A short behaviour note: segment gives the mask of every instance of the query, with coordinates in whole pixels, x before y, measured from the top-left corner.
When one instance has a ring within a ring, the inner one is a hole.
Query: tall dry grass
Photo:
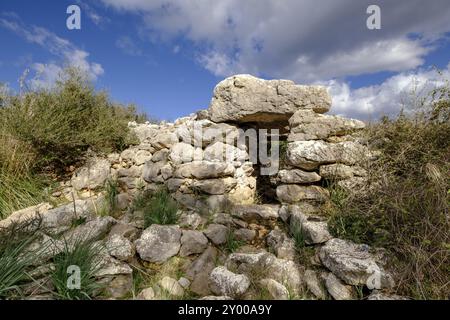
[[[449,87],[445,86],[431,92],[429,102],[413,115],[407,116],[402,113],[395,119],[384,118],[378,123],[370,125],[365,134],[372,148],[380,151],[380,157],[368,167],[369,176],[366,193],[350,193],[335,186],[331,192],[334,205],[331,211],[330,226],[333,233],[337,236],[381,247],[387,248],[392,260],[391,266],[397,278],[397,293],[419,299],[448,299],[450,295],[450,218],[449,214],[450,194],[450,102]]]

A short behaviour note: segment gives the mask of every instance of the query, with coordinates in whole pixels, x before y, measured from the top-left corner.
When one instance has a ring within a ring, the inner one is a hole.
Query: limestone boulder
[[[194,162],[183,164],[178,167],[173,175],[177,178],[186,178],[207,179],[231,176],[234,174],[235,170],[234,166],[232,164],[219,162],[201,161],[194,161]]]
[[[105,244],[109,254],[114,257],[122,261],[130,261],[134,257],[135,251],[134,247],[130,240],[129,240],[123,236],[116,234],[112,234],[107,240]]]
[[[286,155],[288,161],[291,165],[307,170],[312,170],[317,169],[320,165],[324,164],[341,163],[349,165],[353,165],[367,157],[368,151],[366,147],[356,142],[350,141],[335,143],[330,143],[319,140],[313,141],[297,141],[288,144]]]
[[[152,137],[150,141],[150,142],[152,146],[155,150],[159,150],[167,148],[169,148],[173,145],[177,143],[178,143],[178,139],[177,135],[173,132],[161,132]]]
[[[184,289],[178,282],[178,281],[170,277],[166,276],[165,275],[158,283],[161,289],[162,289],[170,295],[168,296],[177,297],[182,297],[184,294]]]
[[[223,225],[219,224],[211,224],[202,232],[216,245],[220,245],[225,243],[227,239],[229,228]]]
[[[290,130],[291,134],[288,140],[293,141],[320,140],[324,140],[331,136],[341,136],[364,128],[365,124],[361,121],[353,119],[347,119],[339,116],[318,114],[311,110],[297,110],[289,120]]]
[[[211,272],[215,267],[216,262],[218,254],[217,248],[210,246],[198,257],[189,265],[186,272],[186,276],[192,281],[190,286],[190,290],[196,294],[204,296],[211,294],[209,286],[209,276]]]
[[[278,172],[278,181],[284,184],[307,184],[317,182],[321,180],[321,176],[315,172],[310,172],[299,169],[295,169],[287,170],[283,169]]]
[[[251,275],[258,274],[263,274],[267,277],[287,286],[290,291],[295,294],[299,293],[303,285],[303,271],[301,267],[293,261],[284,259],[279,259],[274,255],[265,251],[262,251],[257,253],[233,253],[229,255],[225,264],[229,269],[234,270],[240,273]]]
[[[183,142],[179,143],[176,143],[170,150],[169,158],[172,163],[176,165],[191,162],[195,159],[196,160],[202,160],[203,156],[201,148],[195,148],[191,145]]]
[[[318,86],[307,86],[297,85],[293,82],[288,80],[265,80],[254,77],[250,75],[237,75],[221,81],[215,88],[213,97],[208,110],[211,120],[215,122],[266,122],[287,121],[298,109],[311,109],[316,112],[323,113],[328,111],[331,105],[331,98],[327,92],[326,88]]]
[[[268,247],[272,249],[275,253],[277,257],[281,259],[294,260],[296,251],[295,250],[295,244],[294,240],[287,235],[287,234],[280,230],[272,230],[267,236],[266,240]]]
[[[250,281],[248,277],[244,275],[240,274],[236,274],[228,270],[224,266],[220,266],[213,269],[210,275],[210,285],[211,291],[217,295],[225,296],[229,296],[234,298],[243,295],[247,291],[250,286]]]
[[[140,257],[144,260],[155,263],[162,263],[178,253],[181,245],[180,241],[181,237],[181,231],[178,226],[159,225],[153,224],[144,231],[139,239],[135,241],[136,250]]]
[[[367,175],[366,170],[358,166],[350,166],[338,163],[340,164],[334,164],[324,165],[320,166],[320,176],[326,179],[334,179],[339,180],[350,179],[354,177],[363,177]]]
[[[201,192],[212,195],[219,195],[227,193],[231,191],[237,184],[237,180],[231,177],[225,177],[227,178],[210,179],[195,181],[190,188]]]
[[[256,221],[261,222],[261,220],[273,220],[278,218],[278,212],[280,207],[279,205],[263,204],[265,205],[251,204],[243,204],[241,205],[237,205],[233,206],[232,211],[232,215],[241,219],[245,221],[250,222]]]
[[[269,279],[265,278],[260,280],[260,286],[264,288],[268,293],[273,300],[288,300],[290,295],[289,296],[289,292],[285,286],[278,282],[272,279]]]
[[[333,274],[332,273],[328,273],[328,274],[325,278],[325,285],[330,295],[336,300],[350,300],[354,299],[354,291],[352,287],[344,283]]]
[[[208,161],[212,161],[229,162],[237,161],[241,163],[245,162],[247,157],[247,153],[243,150],[242,150],[235,146],[218,141],[208,146],[204,151],[204,160]]]
[[[278,200],[282,203],[294,204],[303,201],[312,201],[322,203],[328,200],[329,196],[329,191],[321,187],[317,186],[302,186],[294,184],[287,184],[285,185],[281,185],[276,188],[276,193]]]
[[[110,174],[110,163],[107,159],[97,158],[93,158],[85,165],[76,171],[71,180],[71,184],[75,190],[91,189],[95,189],[103,186]]]
[[[377,264],[375,256],[370,253],[370,247],[366,245],[361,245],[345,240],[335,238],[328,241],[320,250],[319,255],[323,265],[331,271],[338,277],[348,284],[353,285],[365,285],[372,289],[391,288],[394,284],[392,276]]]
[[[180,255],[183,257],[188,256],[192,254],[198,254],[203,252],[207,248],[208,244],[208,240],[203,233],[199,231],[187,230],[183,230],[181,238],[181,242]]]

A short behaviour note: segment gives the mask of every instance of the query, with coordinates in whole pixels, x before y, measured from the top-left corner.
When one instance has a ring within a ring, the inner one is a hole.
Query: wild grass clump
[[[234,252],[245,244],[245,242],[238,239],[236,237],[233,231],[234,230],[229,229],[226,236],[226,240],[224,244],[223,245],[223,249],[227,252],[229,253],[233,253]]]
[[[4,86],[0,87],[0,218],[3,218],[15,210],[33,205],[42,201],[44,185],[48,179],[42,179],[44,175],[53,179],[65,174],[69,165],[76,165],[82,162],[88,150],[93,152],[104,153],[121,150],[137,140],[129,133],[128,121],[142,120],[143,116],[137,115],[135,106],[124,106],[111,102],[106,92],[98,92],[85,74],[74,68],[66,68],[53,88],[38,88],[23,90],[17,94],[10,93]]]
[[[380,151],[380,157],[370,165],[367,192],[347,193],[338,187],[332,189],[331,194],[334,201],[330,223],[330,229],[335,236],[386,248],[396,261],[391,264],[397,276],[397,293],[420,299],[447,299],[450,295],[450,219],[449,215],[450,193],[450,103],[449,86],[432,91],[431,102],[424,105],[421,111],[409,116],[402,114],[396,119],[383,118],[381,122],[371,125],[366,132],[371,145]]]
[[[97,243],[93,242],[75,239],[74,241],[66,240],[64,247],[62,252],[53,258],[53,262],[55,266],[55,270],[51,275],[52,282],[55,288],[55,298],[65,300],[88,300],[92,299],[95,293],[99,291],[102,287],[96,280],[95,274],[100,269],[100,261],[99,256],[103,247]],[[75,279],[79,274],[79,282]]]
[[[108,179],[105,184],[105,203],[101,209],[100,207],[100,215],[103,216],[109,215],[112,216],[116,216],[120,211],[118,205],[118,199],[117,197],[120,193],[118,180]]]
[[[161,188],[154,192],[144,191],[134,199],[133,204],[134,210],[142,210],[144,214],[144,224],[145,228],[153,224],[169,225],[177,223],[179,217],[178,214],[178,205],[166,188]]]
[[[32,279],[27,275],[32,266],[38,259],[40,254],[38,250],[33,250],[29,248],[32,243],[37,240],[38,235],[34,234],[30,234],[26,231],[30,224],[35,222],[31,222],[15,226],[8,230],[1,230],[0,243],[0,299],[3,299],[15,296],[21,296],[21,284],[28,282]]]

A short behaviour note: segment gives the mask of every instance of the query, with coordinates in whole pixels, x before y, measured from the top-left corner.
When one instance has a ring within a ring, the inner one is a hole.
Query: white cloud
[[[80,0],[76,0],[76,4],[80,6],[82,10],[82,14],[86,15],[96,26],[101,27],[101,28],[105,26],[105,24],[110,22],[110,19],[107,17],[99,14],[93,7],[89,5],[85,2],[83,2]]]
[[[89,61],[89,52],[80,49],[68,40],[60,37],[44,28],[35,26],[27,26],[17,17],[13,17],[9,15],[10,18],[0,18],[0,26],[14,32],[29,42],[40,46],[61,60],[59,63],[52,61],[48,63],[34,63],[30,66],[36,73],[36,75],[40,75],[41,79],[34,78],[32,81],[33,84],[47,87],[52,85],[60,72],[62,71],[63,65],[68,65],[77,67],[86,73],[91,80],[95,81],[98,77],[104,73],[102,66],[98,63]]]
[[[426,4],[419,0],[378,1],[382,11],[382,29],[375,31],[366,29],[366,8],[374,1],[368,0],[322,0],[319,7],[316,0],[221,0],[199,0],[185,1],[163,0],[101,0],[106,4],[121,11],[133,12],[142,16],[150,39],[166,39],[182,35],[186,39],[197,45],[199,62],[215,75],[226,76],[232,73],[248,73],[268,75],[272,77],[287,78],[301,82],[321,81],[349,75],[358,75],[381,71],[399,72],[422,66],[425,55],[433,49],[434,41],[450,30],[450,7],[447,0],[429,0]],[[412,39],[411,34],[418,35]]]
[[[133,56],[142,56],[143,54],[142,50],[140,49],[130,37],[126,36],[120,36],[116,41],[115,45],[119,48],[126,54]]]
[[[150,41],[177,39],[181,36],[192,43],[195,51],[194,55],[200,64],[216,76],[226,76],[238,73],[248,73],[273,78],[286,78],[302,83],[320,83],[328,85],[333,98],[332,112],[365,119],[377,118],[382,114],[395,115],[410,97],[412,89],[422,91],[440,82],[439,77],[435,71],[421,69],[428,54],[437,47],[439,42],[450,29],[450,7],[447,0],[430,0],[426,2],[419,0],[376,0],[381,9],[382,30],[368,30],[366,26],[366,10],[373,0],[321,0],[319,5],[316,0],[196,0],[186,1],[164,0],[102,0],[103,3],[120,11],[133,12],[142,18],[142,24]],[[398,72],[398,74],[377,85],[354,89],[344,80],[346,76],[376,73],[382,71]],[[445,75],[450,75],[447,69]]]
[[[421,99],[426,99],[431,89],[441,86],[445,84],[445,79],[450,79],[450,63],[447,68],[440,74],[434,69],[419,70],[414,72],[403,72],[389,78],[379,85],[368,86],[352,90],[348,84],[340,81],[332,80],[324,84],[329,87],[329,91],[333,98],[332,113],[363,119],[372,120],[378,120],[382,114],[390,116],[397,115],[402,109],[406,112],[411,112],[418,106]]]

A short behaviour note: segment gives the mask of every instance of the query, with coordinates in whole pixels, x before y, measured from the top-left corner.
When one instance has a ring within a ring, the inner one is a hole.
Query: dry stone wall
[[[105,248],[99,257],[101,267],[96,276],[106,286],[109,297],[120,298],[131,291],[133,280],[132,266],[145,269],[149,264],[165,264],[175,256],[188,262],[179,280],[166,276],[138,294],[136,299],[160,299],[164,293],[180,299],[188,291],[202,299],[259,298],[254,285],[267,291],[271,299],[287,299],[294,296],[321,299],[352,299],[356,297],[355,286],[364,286],[373,291],[369,299],[401,298],[387,294],[395,281],[385,267],[385,261],[369,247],[334,238],[329,232],[326,219],[320,213],[321,205],[329,201],[329,185],[333,182],[345,188],[358,188],[367,175],[362,164],[374,156],[354,134],[365,127],[361,121],[323,114],[331,107],[331,99],[324,87],[301,86],[285,80],[263,80],[247,75],[238,75],[226,79],[217,85],[209,109],[178,119],[174,123],[144,124],[129,123],[140,142],[118,154],[92,158],[74,173],[70,181],[61,182],[61,188],[52,196],[71,202],[54,208],[48,203],[16,212],[0,223],[0,233],[39,217],[41,224],[29,226],[31,232],[43,235],[33,246],[46,250],[37,266],[47,265],[62,250],[64,237],[81,237],[85,240],[101,243]],[[177,225],[151,225],[145,229],[141,213],[133,209],[131,202],[143,190],[154,191],[165,186],[180,205],[180,218]],[[97,215],[104,202],[103,187],[109,178],[118,180],[120,187],[116,202],[121,212],[116,218]],[[261,176],[264,165],[276,168],[268,178],[274,193],[270,203],[258,203],[257,185],[266,179]],[[306,245],[316,253],[306,261],[299,260],[293,235],[300,231]],[[276,129],[269,136],[280,135],[274,140],[246,133],[249,129],[267,133],[267,129]],[[243,246],[232,254],[224,249],[230,239],[230,235]],[[46,297],[54,289],[43,286],[32,294],[33,298]],[[49,273],[42,273],[38,280],[49,281]],[[271,157],[259,152],[272,150]],[[274,152],[272,146],[281,147]]]

